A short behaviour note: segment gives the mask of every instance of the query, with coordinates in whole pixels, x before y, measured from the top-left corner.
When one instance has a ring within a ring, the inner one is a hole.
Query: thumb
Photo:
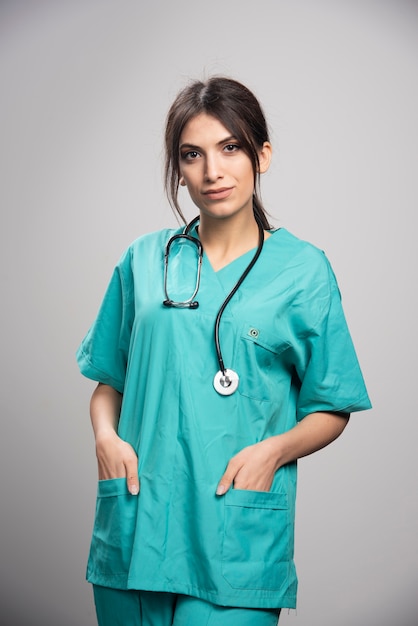
[[[220,496],[225,494],[230,488],[239,470],[239,468],[233,458],[230,462],[229,462],[225,472],[221,478],[218,484],[216,491],[216,495]]]
[[[138,495],[140,488],[139,480],[138,475],[138,465],[137,461],[131,461],[126,464],[126,470],[127,484],[129,492],[134,496]]]

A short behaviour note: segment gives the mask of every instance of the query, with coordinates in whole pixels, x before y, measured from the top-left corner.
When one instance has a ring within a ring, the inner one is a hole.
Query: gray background
[[[124,248],[139,234],[175,223],[161,189],[162,126],[169,103],[188,79],[221,72],[235,77],[253,89],[263,104],[270,123],[275,153],[273,165],[263,181],[263,196],[274,221],[325,249],[339,278],[345,309],[375,409],[353,417],[347,431],[334,445],[300,463],[296,556],[300,581],[299,610],[284,613],[281,624],[299,626],[412,626],[418,624],[417,501],[416,333],[418,84],[418,5],[412,1],[215,0],[134,2],[99,0],[17,2],[0,3],[1,155],[1,402],[0,475],[1,487],[0,620],[7,625],[93,626],[95,619],[89,586],[83,580],[93,516],[96,479],[94,448],[87,407],[93,384],[79,375],[73,354],[97,310],[113,266]]]

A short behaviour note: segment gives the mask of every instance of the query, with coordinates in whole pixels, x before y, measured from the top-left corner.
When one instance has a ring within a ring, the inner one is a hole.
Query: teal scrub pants
[[[162,592],[152,592],[131,590],[125,591],[93,585],[98,622],[99,626],[277,626],[280,613],[280,609],[263,609],[224,607],[215,605],[200,599],[188,596]]]

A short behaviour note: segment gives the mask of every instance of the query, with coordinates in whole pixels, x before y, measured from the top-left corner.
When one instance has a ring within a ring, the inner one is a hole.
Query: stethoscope
[[[198,215],[185,228],[183,232],[172,236],[167,243],[165,248],[164,271],[164,289],[166,298],[162,304],[167,307],[196,309],[200,305],[195,299],[199,289],[203,256],[203,246],[198,238],[190,235],[190,232],[200,219]],[[197,247],[198,261],[195,288],[191,297],[184,301],[174,301],[169,297],[167,289],[169,257],[172,244],[179,240],[187,240]],[[264,229],[259,219],[255,215],[259,231],[259,237],[258,246],[253,258],[231,291],[226,297],[219,310],[216,317],[214,329],[214,340],[219,366],[219,370],[215,375],[213,381],[213,385],[216,391],[220,394],[226,396],[233,394],[238,387],[239,381],[239,375],[233,370],[225,367],[220,346],[219,331],[221,318],[226,307],[241,285],[255,264],[261,253],[264,242]]]

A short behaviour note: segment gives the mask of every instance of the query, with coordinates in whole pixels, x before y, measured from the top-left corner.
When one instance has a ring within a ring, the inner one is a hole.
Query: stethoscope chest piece
[[[238,374],[234,371],[230,369],[226,369],[225,372],[219,371],[216,374],[214,378],[213,383],[215,390],[221,395],[230,395],[234,393],[238,387],[239,382],[239,378]]]

